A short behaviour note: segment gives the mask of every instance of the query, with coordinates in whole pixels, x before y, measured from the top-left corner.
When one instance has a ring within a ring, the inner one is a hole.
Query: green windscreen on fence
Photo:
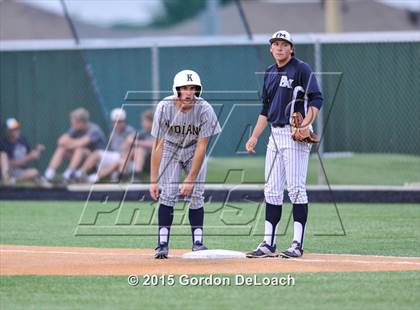
[[[38,163],[39,167],[45,167],[56,145],[57,138],[69,128],[69,112],[78,107],[83,106],[90,112],[92,121],[96,122],[104,128],[106,124],[100,110],[95,103],[95,96],[84,73],[84,67],[76,51],[53,51],[31,52],[1,52],[0,57],[0,99],[1,103],[0,110],[2,123],[6,118],[13,117],[18,119],[21,124],[23,133],[33,146],[38,143],[45,144],[46,150]]]
[[[85,65],[79,50],[31,51],[0,51],[0,122],[9,117],[16,117],[22,124],[23,133],[32,144],[41,143],[47,145],[47,150],[38,165],[41,170],[45,167],[55,147],[57,138],[68,128],[68,112],[82,105],[90,111],[92,120],[106,130],[109,125],[107,117],[112,108],[126,104],[129,123],[138,129],[140,112],[156,103],[150,100],[124,100],[128,91],[152,92],[153,78],[159,82],[159,90],[171,94],[174,75],[180,70],[191,69],[199,72],[203,85],[203,97],[213,105],[225,132],[211,146],[212,156],[242,156],[244,144],[258,116],[261,105],[259,98],[264,70],[273,62],[268,45],[225,45],[182,47],[157,47],[157,76],[152,76],[152,48],[89,49],[83,52],[90,66],[102,99],[100,106],[85,69]],[[324,138],[324,151],[329,152],[397,153],[420,154],[419,98],[420,42],[394,43],[330,43],[321,45],[321,80],[325,99],[323,108]],[[315,49],[313,44],[296,44],[296,56],[309,63],[315,71]],[[268,133],[267,129],[258,146],[257,153],[264,154]]]
[[[126,93],[130,91],[142,91],[146,90],[150,91],[152,86],[151,69],[151,52],[149,48],[125,48],[123,49],[95,49],[86,51],[88,61],[91,63],[93,71],[95,77],[107,111],[109,112],[114,108],[129,103],[125,101]],[[139,118],[140,110],[132,108],[127,111],[127,121],[136,128],[139,128]]]
[[[69,112],[78,107],[85,107],[90,113],[92,121],[98,123],[108,136],[109,121],[102,111],[109,113],[112,108],[120,106],[124,103],[124,97],[127,90],[151,88],[150,75],[150,49],[117,49],[115,50],[91,50],[86,52],[86,58],[91,65],[93,75],[102,98],[99,102],[93,89],[92,82],[86,73],[86,68],[80,53],[76,50],[67,51],[42,51],[0,52],[0,117],[2,124],[8,117],[15,117],[20,121],[23,133],[33,145],[40,143],[46,145],[46,150],[37,165],[41,169],[45,168],[55,148],[58,137],[69,128]],[[137,129],[139,126],[139,115],[133,113],[128,115],[129,120]]]
[[[322,46],[322,68],[324,72],[337,72],[337,74],[322,76],[325,99],[324,112],[325,140],[325,151],[347,151],[369,153],[397,153],[420,154],[420,76],[420,43],[400,43],[326,44]],[[327,121],[328,111],[330,113]]]

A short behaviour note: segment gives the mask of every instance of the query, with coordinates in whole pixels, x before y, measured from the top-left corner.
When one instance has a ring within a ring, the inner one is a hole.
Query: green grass
[[[85,235],[74,236],[84,206],[84,202],[49,202],[1,201],[0,214],[0,242],[6,244],[64,246],[154,248],[156,241],[156,226],[147,223],[155,207],[145,203],[126,202],[121,209],[99,215],[95,224],[80,226],[78,232]],[[305,249],[310,252],[367,254],[409,256],[420,256],[420,205],[410,204],[339,204],[338,209],[346,234],[345,236],[333,204],[310,204],[308,225],[306,234]],[[210,248],[224,248],[244,251],[254,248],[262,238],[264,222],[264,208],[252,203],[233,203],[223,206],[217,203],[205,205],[205,241]],[[178,205],[175,212],[174,226],[171,232],[171,248],[189,248],[191,240],[187,212],[182,205]],[[291,207],[285,205],[279,231],[278,244],[280,249],[288,246],[292,237],[292,223],[286,228],[286,224],[291,215]],[[110,202],[108,206],[95,201],[87,204],[87,209],[82,219],[83,225],[92,222],[99,210],[112,209],[119,205],[115,202]],[[156,217],[152,216],[151,224],[156,223]],[[95,236],[85,236],[88,234],[103,234]]]
[[[0,309],[7,309],[154,309],[261,309],[290,309],[290,305],[295,305],[301,309],[417,309],[420,305],[418,294],[420,287],[420,271],[404,271],[400,272],[344,273],[313,273],[291,274],[295,279],[295,287],[257,286],[197,287],[176,285],[172,287],[128,287],[127,277],[92,277],[0,276]],[[99,215],[95,224],[86,228],[107,228],[121,236],[106,236],[107,230],[103,236],[75,236],[74,232],[84,208],[84,202],[62,202],[0,201],[0,243],[5,244],[67,246],[150,248],[156,245],[156,227],[148,225],[127,225],[133,220],[132,224],[141,224],[153,213],[153,206],[146,203],[126,203],[121,210]],[[338,208],[346,233],[344,237],[333,204],[311,204],[305,250],[311,252],[368,254],[410,256],[420,256],[420,206],[412,204],[339,204]],[[211,248],[224,248],[244,251],[254,248],[260,240],[263,229],[263,208],[257,209],[258,204],[230,203],[231,208],[214,203],[206,206],[205,232],[217,232],[219,236],[205,236],[205,242]],[[171,248],[189,248],[190,242],[188,219],[180,204],[175,214],[175,226],[171,235]],[[95,202],[89,204],[82,222],[86,224],[93,218],[97,211],[115,208],[116,203],[103,204]],[[235,227],[243,234],[243,229],[252,224],[252,220],[256,215],[255,234],[235,236]],[[280,250],[289,244],[292,232],[289,226],[285,236],[278,236]],[[280,231],[284,232],[290,213],[290,206],[285,206]],[[148,235],[134,235],[140,226]],[[137,207],[139,216],[132,216]],[[268,274],[270,278],[282,274]]]
[[[346,185],[350,184],[361,185],[402,185],[405,183],[420,183],[420,156],[408,155],[386,154],[354,154],[353,156],[340,158],[324,158],[323,162],[328,179],[331,184],[342,184]],[[234,158],[215,158],[209,161],[207,176],[207,181],[212,182],[219,183],[227,180],[228,183],[264,183],[264,157],[258,156],[246,156]],[[308,184],[317,184],[320,166],[317,155],[312,155],[309,163],[308,180]]]
[[[291,274],[295,279],[295,285],[290,287],[272,286],[227,286],[223,287],[207,286],[182,286],[176,281],[176,285],[169,287],[158,286],[156,287],[128,286],[126,277],[55,277],[33,276],[1,277],[0,299],[2,309],[192,309],[292,309],[291,305],[300,309],[417,309],[420,305],[418,294],[420,287],[420,272],[408,271],[404,272],[358,273],[317,273]],[[267,276],[287,276],[284,274],[266,275]],[[264,276],[259,274],[260,279]]]

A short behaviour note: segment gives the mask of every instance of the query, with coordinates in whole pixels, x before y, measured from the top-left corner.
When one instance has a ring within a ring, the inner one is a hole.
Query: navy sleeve
[[[305,88],[306,94],[308,98],[308,106],[313,106],[319,109],[321,109],[321,107],[323,102],[323,98],[316,78],[312,71],[311,67],[308,64],[304,63],[301,67],[301,82],[304,88]]]
[[[76,130],[74,128],[70,127],[67,131],[67,133],[71,138],[75,138],[77,134]]]
[[[88,136],[90,141],[90,146],[94,147],[92,148],[95,149],[100,149],[104,147],[105,145],[105,136],[103,132],[99,126],[95,124],[91,124],[91,125],[87,133]]]
[[[7,142],[6,138],[5,138],[1,140],[0,141],[0,151],[5,152],[7,155],[9,159],[13,157],[13,148],[11,144]]]
[[[27,152],[30,152],[32,148],[30,144],[26,138],[22,135],[21,134],[20,141],[23,144],[27,150]]]
[[[260,115],[266,116],[266,117],[268,116],[269,104],[270,99],[267,92],[266,86],[267,74],[267,70],[264,76],[264,80],[262,92],[261,98],[262,100],[262,109],[260,113]]]
[[[101,140],[102,136],[101,132],[100,132],[96,130],[92,130],[89,134],[89,138],[91,143],[95,144],[99,141]]]

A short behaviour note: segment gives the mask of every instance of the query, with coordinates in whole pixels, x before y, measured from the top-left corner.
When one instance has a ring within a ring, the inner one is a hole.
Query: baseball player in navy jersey
[[[311,132],[311,125],[321,107],[323,99],[318,84],[310,66],[294,56],[294,48],[291,36],[288,32],[283,30],[274,33],[270,40],[270,51],[275,61],[265,72],[262,94],[263,107],[251,136],[246,145],[246,151],[253,154],[259,137],[269,123],[271,127],[271,133],[267,147],[265,166],[265,185],[264,192],[266,204],[265,229],[264,239],[254,251],[247,253],[248,258],[275,257],[279,255],[276,250],[276,235],[281,217],[284,188],[287,184],[288,195],[293,205],[294,231],[292,244],[288,249],[279,254],[285,258],[302,256],[305,230],[308,212],[308,200],[306,192],[306,184],[307,170],[311,144],[306,142]],[[291,125],[293,117],[299,111],[303,117],[302,126],[291,132]]]
[[[154,138],[151,159],[151,176],[150,195],[155,200],[159,199],[158,222],[159,227],[158,236],[158,244],[156,251],[155,258],[160,259],[168,258],[168,249],[170,230],[173,219],[173,211],[178,195],[185,196],[189,202],[189,217],[192,233],[192,251],[207,250],[203,243],[204,201],[204,185],[206,173],[206,150],[210,136],[218,134],[221,130],[216,114],[210,104],[200,97],[202,91],[202,87],[199,75],[191,70],[183,70],[175,75],[173,85],[173,95],[165,98],[158,104],[154,116],[153,125],[151,134]],[[181,169],[185,172],[185,178],[183,182],[179,182]]]

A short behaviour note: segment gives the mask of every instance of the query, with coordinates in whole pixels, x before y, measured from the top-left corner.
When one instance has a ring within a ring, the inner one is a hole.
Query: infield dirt
[[[201,260],[183,259],[181,255],[191,250],[171,249],[167,260],[157,260],[153,258],[154,249],[98,248],[26,246],[6,245],[0,245],[0,275],[110,275],[175,274],[228,274],[261,273],[330,272],[357,272],[416,270],[420,270],[420,257],[399,257],[335,254],[327,254],[305,253],[302,258],[296,259],[266,258],[262,259],[235,259]]]

